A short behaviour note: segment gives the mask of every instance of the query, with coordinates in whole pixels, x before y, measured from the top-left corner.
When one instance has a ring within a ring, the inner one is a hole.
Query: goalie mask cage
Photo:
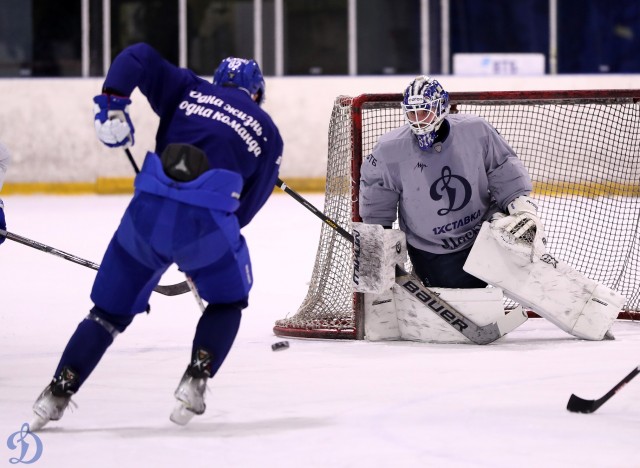
[[[490,122],[510,144],[526,167],[534,183],[533,197],[541,204],[541,218],[547,235],[549,252],[568,263],[587,276],[623,294],[628,300],[618,318],[638,320],[640,316],[640,244],[640,90],[589,91],[467,92],[450,94],[451,113],[475,113]],[[405,123],[400,104],[401,94],[367,94],[355,97],[339,96],[335,101],[330,121],[324,213],[351,233],[351,221],[361,221],[358,210],[360,166],[381,135]],[[290,317],[276,321],[274,333],[282,337],[363,339],[363,299],[352,290],[352,244],[323,222],[315,262],[307,295],[297,312]]]

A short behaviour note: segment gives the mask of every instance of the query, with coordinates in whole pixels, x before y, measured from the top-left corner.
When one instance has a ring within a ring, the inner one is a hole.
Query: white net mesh
[[[337,335],[352,338],[356,328],[352,289],[349,279],[352,267],[351,244],[333,229],[323,223],[313,271],[308,293],[297,313],[293,317],[277,321],[276,327],[287,329],[309,331],[317,330],[321,334]],[[338,97],[335,101],[331,117],[329,132],[329,157],[326,180],[324,214],[351,233],[352,209],[351,205],[352,183],[351,165],[353,148],[351,122],[352,99],[348,97]]]

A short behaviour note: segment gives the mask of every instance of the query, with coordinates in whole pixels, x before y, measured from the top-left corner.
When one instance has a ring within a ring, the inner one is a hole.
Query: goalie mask
[[[449,95],[442,87],[438,81],[427,76],[417,76],[406,89],[404,93],[402,104],[405,117],[418,141],[419,147],[424,151],[428,150],[434,143],[437,133],[444,119],[449,112]]]
[[[234,86],[246,92],[251,96],[256,95],[258,96],[256,101],[260,106],[263,102],[265,97],[265,83],[263,75],[257,62],[253,60],[233,57],[228,57],[222,61],[214,72],[213,81],[213,85],[230,86]]]

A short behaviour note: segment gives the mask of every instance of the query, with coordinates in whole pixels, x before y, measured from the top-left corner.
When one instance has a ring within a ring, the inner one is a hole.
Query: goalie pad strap
[[[538,206],[530,197],[526,196],[521,196],[516,198],[511,202],[507,205],[508,213],[512,215],[517,213],[524,212],[530,213],[536,216],[538,211]]]

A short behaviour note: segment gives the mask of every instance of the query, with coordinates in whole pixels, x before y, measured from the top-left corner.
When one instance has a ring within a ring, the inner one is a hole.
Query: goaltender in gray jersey
[[[417,76],[404,91],[402,106],[407,124],[382,136],[361,167],[359,211],[364,223],[390,227],[398,217],[400,228],[406,235],[408,253],[415,272],[425,284],[435,287],[458,288],[480,288],[486,286],[485,282],[465,272],[463,266],[484,220],[499,212],[517,216],[512,219],[518,236],[541,225],[537,216],[537,206],[528,196],[532,189],[531,179],[523,165],[507,142],[486,120],[474,115],[449,114],[449,96],[437,80],[426,76]]]
[[[390,226],[398,216],[400,227],[406,234],[408,244],[427,252],[443,254],[470,248],[485,218],[497,210],[506,211],[508,203],[522,195],[528,195],[532,189],[531,181],[522,163],[504,139],[482,118],[472,115],[453,114],[447,117],[448,135],[444,141],[434,143],[429,149],[421,150],[408,124],[383,135],[361,168],[360,215],[365,223]]]

